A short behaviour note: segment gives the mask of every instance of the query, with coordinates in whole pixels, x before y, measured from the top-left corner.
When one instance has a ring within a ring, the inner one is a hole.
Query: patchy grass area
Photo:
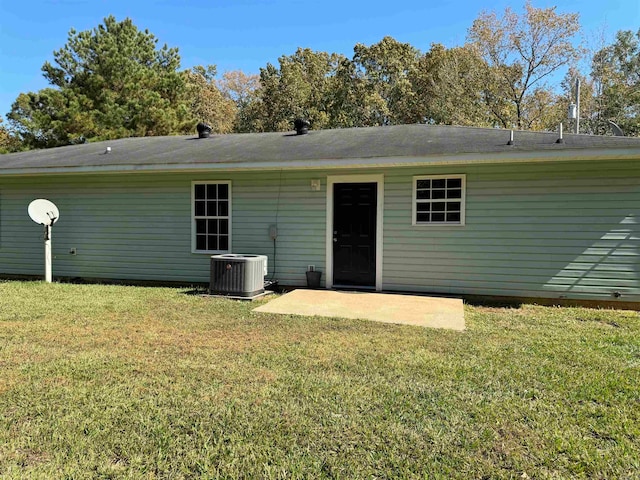
[[[244,303],[185,295],[183,290],[110,286],[0,282],[0,478],[387,478],[638,478],[640,470],[640,320],[637,312],[527,306],[517,309],[466,307],[467,331],[462,333],[359,321],[256,314],[250,310],[262,302]]]

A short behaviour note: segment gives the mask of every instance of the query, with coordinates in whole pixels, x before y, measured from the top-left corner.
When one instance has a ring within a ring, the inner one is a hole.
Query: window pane
[[[228,218],[230,214],[230,188],[229,184],[203,183],[194,185],[194,196],[195,236],[195,250],[200,251],[228,251],[230,239],[230,226]]]
[[[218,216],[228,216],[228,202],[226,201],[218,201]]]
[[[204,216],[206,215],[205,210],[205,202],[203,201],[196,201],[195,204],[195,216]]]
[[[451,189],[453,190],[448,190],[447,194],[447,198],[452,199],[460,199],[461,197],[461,189]]]
[[[218,199],[223,199],[228,200],[229,198],[229,192],[228,194],[229,189],[229,185],[227,184],[218,184]]]
[[[199,250],[206,250],[206,235],[197,235],[196,238],[196,249]]]
[[[416,213],[414,219],[416,223],[444,223],[461,224],[462,215],[463,177],[454,177],[450,178],[432,178],[415,180],[415,196],[414,200]]]
[[[418,223],[423,222],[428,222],[430,221],[429,217],[429,213],[417,213],[416,218],[416,220]]]
[[[460,212],[450,212],[452,213],[447,213],[446,220],[448,222],[454,222],[459,223],[461,218]]]
[[[214,251],[214,250],[218,250],[218,237],[215,235],[208,235],[207,238],[207,242],[208,246],[207,250]]]
[[[195,199],[205,199],[205,185],[201,184],[197,184],[196,186],[195,184],[195,191],[194,193]]]
[[[430,190],[417,190],[417,199],[429,199],[431,198],[431,194]]]

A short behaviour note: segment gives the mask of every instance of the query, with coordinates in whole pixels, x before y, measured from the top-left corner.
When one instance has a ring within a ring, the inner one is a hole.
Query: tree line
[[[213,64],[181,70],[178,48],[157,45],[158,41],[148,30],[140,31],[129,18],[119,22],[111,15],[92,31],[69,31],[67,43],[53,54],[55,63],[45,62],[41,71],[51,86],[36,92],[21,93],[13,103],[6,128],[0,122],[0,151],[57,146],[123,137],[193,133],[196,122],[208,123],[216,133],[287,131],[295,118],[306,118],[314,129],[417,123],[463,125],[550,131],[566,119],[576,77],[582,81],[580,133],[610,134],[612,120],[628,135],[640,135],[640,32],[620,31],[611,45],[605,45],[590,56],[590,71],[585,73],[576,66],[588,53],[574,41],[581,30],[577,13],[559,14],[554,8],[538,9],[527,2],[521,15],[507,8],[502,15],[485,11],[470,25],[465,45],[449,48],[435,42],[426,52],[387,36],[374,45],[355,44],[353,57],[301,48],[291,55],[282,55],[276,65],[268,63],[257,76],[234,70],[219,75]],[[559,88],[549,83],[563,68],[569,69]]]

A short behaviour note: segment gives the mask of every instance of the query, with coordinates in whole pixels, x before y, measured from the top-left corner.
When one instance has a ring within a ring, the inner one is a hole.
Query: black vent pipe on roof
[[[196,128],[197,128],[199,138],[208,138],[210,134],[212,129],[209,125],[202,122],[198,123]]]
[[[307,134],[310,126],[310,124],[308,121],[301,118],[297,118],[294,122],[294,127],[296,131],[297,135],[302,135]]]

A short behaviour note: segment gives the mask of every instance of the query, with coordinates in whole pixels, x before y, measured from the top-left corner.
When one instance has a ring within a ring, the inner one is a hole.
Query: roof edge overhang
[[[565,149],[561,151],[529,151],[455,154],[423,156],[383,157],[336,159],[321,159],[290,161],[266,161],[244,162],[240,161],[197,163],[130,164],[78,166],[42,167],[0,169],[0,176],[24,176],[58,174],[102,174],[187,172],[220,171],[301,170],[313,170],[324,169],[328,170],[422,166],[431,166],[524,163],[565,162],[605,160],[640,160],[640,148],[609,148],[583,149]]]

